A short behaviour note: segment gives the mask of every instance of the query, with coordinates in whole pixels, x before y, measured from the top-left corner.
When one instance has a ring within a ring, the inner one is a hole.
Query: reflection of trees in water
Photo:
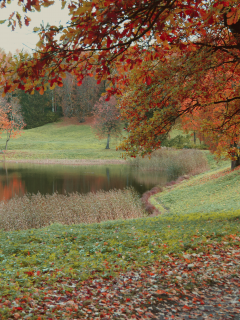
[[[8,169],[3,165],[0,169],[0,202],[5,197],[6,201],[16,195],[20,196],[27,192],[36,194],[39,192],[42,194],[52,194],[57,191],[60,194],[77,192],[82,194],[92,192],[94,193],[100,190],[108,191],[112,189],[123,189],[132,186],[140,195],[157,185],[164,186],[171,179],[164,173],[138,170],[127,166],[95,166],[84,168],[55,167],[49,166],[44,167],[34,166],[20,166],[8,165]]]
[[[6,180],[0,181],[0,200],[8,200],[12,198],[16,195],[21,196],[25,194],[25,188],[24,184],[19,178],[15,176],[10,176],[12,177],[6,177]],[[12,179],[9,181],[7,180]]]
[[[105,175],[86,174],[81,176],[72,177],[66,176],[68,175],[63,175],[62,180],[62,185],[61,190],[59,190],[60,184],[58,183],[58,193],[64,193],[64,190],[69,193],[76,192],[82,193],[95,192],[99,190],[109,190],[114,188],[117,189],[122,189],[126,187],[126,183],[124,179],[120,176],[111,176],[111,171],[107,167]],[[57,186],[56,183],[55,181],[55,186]],[[56,187],[55,190],[56,192]]]
[[[165,173],[161,173],[149,171],[140,171],[140,170],[134,174],[134,179],[140,184],[148,186],[154,186],[158,185],[163,186],[168,182],[169,182],[169,179],[168,175]],[[174,180],[175,179],[170,179],[170,180]]]

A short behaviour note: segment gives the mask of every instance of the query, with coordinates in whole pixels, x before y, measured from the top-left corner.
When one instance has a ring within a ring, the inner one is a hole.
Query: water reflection
[[[3,163],[3,164],[0,168],[0,200],[4,200],[2,199],[8,200],[17,195],[21,196],[25,194],[26,193],[24,181],[23,183],[20,177],[14,172],[9,173],[7,167],[5,163]]]
[[[169,181],[175,179],[175,177],[169,177],[165,174],[160,172],[144,172],[135,168],[125,165],[106,165],[84,166],[54,165],[40,165],[36,164],[8,163],[0,163],[0,200],[6,199],[7,200],[11,198],[15,195],[22,195],[26,193],[32,193],[51,194],[57,191],[60,194],[76,192],[82,193],[95,192],[101,189],[107,191],[111,189],[121,189],[132,186],[140,194],[142,194],[156,185],[164,185]]]

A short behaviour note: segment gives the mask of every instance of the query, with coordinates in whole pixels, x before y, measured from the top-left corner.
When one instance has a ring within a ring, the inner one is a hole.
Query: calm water
[[[144,172],[138,169],[124,165],[71,166],[67,165],[47,165],[12,163],[0,163],[0,201],[4,199],[9,200],[15,195],[23,195],[26,193],[32,193],[51,194],[57,191],[60,194],[76,192],[82,193],[95,192],[99,190],[121,189],[132,186],[140,195],[157,185],[164,185],[177,177],[167,177],[166,174],[159,172]]]

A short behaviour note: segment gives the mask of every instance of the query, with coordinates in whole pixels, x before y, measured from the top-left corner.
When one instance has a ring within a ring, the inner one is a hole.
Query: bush
[[[205,150],[209,148],[204,144],[198,145],[197,145],[191,142],[193,141],[189,140],[191,139],[191,135],[189,134],[185,136],[181,135],[178,135],[171,139],[164,139],[162,142],[162,146],[167,147],[172,147],[177,149],[181,149],[185,148],[190,149],[196,149]]]

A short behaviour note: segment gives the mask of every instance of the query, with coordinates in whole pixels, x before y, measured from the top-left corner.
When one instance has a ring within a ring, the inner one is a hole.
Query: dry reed
[[[173,175],[177,176],[186,174],[195,175],[207,171],[209,168],[207,160],[205,156],[201,150],[191,149],[187,149],[177,150],[172,148],[166,147],[162,147],[162,148],[153,152],[150,159],[147,157],[144,158],[138,157],[129,161],[130,165],[136,166],[143,170],[155,170],[166,171],[169,175]]]
[[[108,220],[131,219],[146,216],[144,209],[139,196],[133,188],[127,188],[123,190],[111,190],[107,192],[101,190],[95,193],[82,194],[74,193],[67,195],[62,195],[55,192],[53,195],[27,194],[22,197],[16,197],[8,201],[4,201],[0,203],[0,228],[5,231],[29,229],[32,228],[41,228],[49,225],[53,223],[58,223],[66,225],[85,223],[97,223]]]

